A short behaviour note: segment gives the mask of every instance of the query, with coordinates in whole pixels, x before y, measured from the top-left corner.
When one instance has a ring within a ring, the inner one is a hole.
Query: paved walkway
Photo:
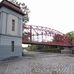
[[[25,56],[21,58],[18,58],[11,60],[4,61],[0,62],[0,74],[74,74],[74,57],[64,55],[56,54],[51,54],[47,53],[49,54],[43,53],[37,53],[35,54],[30,54]]]

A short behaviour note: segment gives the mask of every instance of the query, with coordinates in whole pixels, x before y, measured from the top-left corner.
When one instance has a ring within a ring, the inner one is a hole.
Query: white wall
[[[10,45],[11,47],[11,41],[14,41],[15,42],[15,46],[22,46],[22,38],[13,37],[7,36],[1,36],[1,43],[0,41],[1,44],[0,45]]]
[[[11,35],[15,35],[13,36],[18,35],[18,31],[17,33],[18,29],[18,18],[16,16],[9,14],[8,14],[7,27],[7,34]],[[15,21],[15,31],[12,31],[12,19],[16,20]]]
[[[0,35],[1,40],[0,43],[0,60],[10,57],[15,56],[22,56],[22,44],[21,46],[22,42],[21,38],[14,37],[4,36]],[[14,45],[15,43],[14,48],[14,52],[12,52],[11,44],[12,46],[11,41],[14,41]]]
[[[6,17],[7,19],[6,15],[7,17],[6,13],[3,12],[1,13],[2,17],[2,30],[1,34],[5,34],[6,32],[6,26],[7,21]]]
[[[22,18],[23,16],[15,12],[4,7],[3,6],[0,10],[0,14],[1,12],[0,17],[1,15],[0,22],[0,60],[5,59],[3,58],[7,58],[11,56],[21,56],[22,54]],[[12,19],[16,20],[15,21],[15,31],[12,31]],[[12,46],[11,42],[14,41],[14,52],[12,52],[12,51],[11,44]]]
[[[2,25],[1,16],[1,11],[0,14],[0,34],[2,30],[2,26],[1,23]]]
[[[23,16],[18,13],[15,12],[4,7],[3,6],[0,10],[1,15],[0,16],[1,16],[0,20],[1,18],[0,23],[0,34],[11,35],[21,37],[22,37],[22,23],[23,25],[22,20]],[[11,20],[12,18],[16,19],[16,31],[14,33],[11,29]],[[13,34],[14,34],[15,35],[13,35]]]

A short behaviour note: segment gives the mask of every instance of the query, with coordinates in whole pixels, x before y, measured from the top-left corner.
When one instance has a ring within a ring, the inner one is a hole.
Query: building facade
[[[2,60],[9,57],[18,56],[22,56],[22,21],[24,14],[21,10],[19,6],[17,6],[14,4],[6,0],[3,0],[0,4],[0,60]]]

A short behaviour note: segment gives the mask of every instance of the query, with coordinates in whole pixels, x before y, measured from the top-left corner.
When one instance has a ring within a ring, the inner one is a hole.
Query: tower
[[[21,11],[20,7],[6,0],[3,0],[0,4],[0,60],[10,57],[15,56],[21,56],[22,54],[22,19],[24,15],[25,14]]]

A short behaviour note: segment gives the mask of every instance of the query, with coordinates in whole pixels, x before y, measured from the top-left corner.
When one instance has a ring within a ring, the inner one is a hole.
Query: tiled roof
[[[24,15],[24,14],[19,6],[16,5],[7,0],[3,0],[0,4],[0,8],[3,6],[7,8],[16,12],[22,15]]]

